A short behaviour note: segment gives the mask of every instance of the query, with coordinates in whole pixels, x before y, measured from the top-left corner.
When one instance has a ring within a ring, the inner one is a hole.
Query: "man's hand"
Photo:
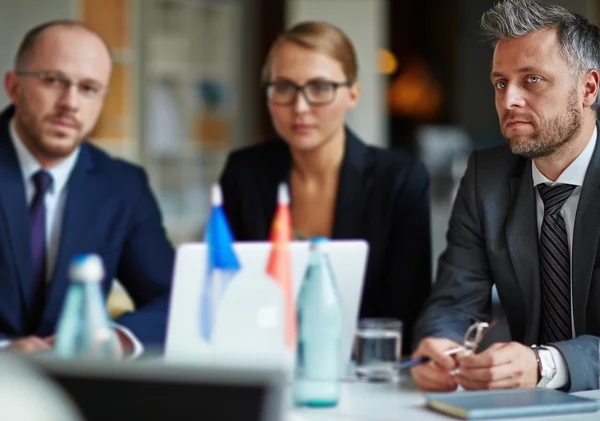
[[[448,339],[430,337],[421,340],[415,352],[413,353],[412,358],[429,357],[431,361],[411,368],[412,377],[420,388],[427,391],[454,391],[457,387],[457,383],[450,372],[457,367],[457,363],[453,356],[446,355],[445,352],[454,348],[460,347],[460,344]]]
[[[530,348],[517,342],[496,343],[480,354],[458,354],[457,358],[459,365],[459,372],[454,378],[465,390],[499,389],[514,388],[531,388],[536,387],[538,380],[538,365],[534,351]]]
[[[38,354],[36,353],[51,351],[53,338],[47,338],[43,339],[36,336],[30,336],[25,338],[19,339],[12,341],[10,345],[5,348],[6,352],[7,351],[17,352],[27,354]]]

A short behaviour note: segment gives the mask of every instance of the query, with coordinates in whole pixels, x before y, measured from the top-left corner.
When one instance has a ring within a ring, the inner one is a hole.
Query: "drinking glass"
[[[355,341],[355,354],[356,358],[355,367],[355,371],[358,378],[368,381],[373,381],[394,382],[398,380],[398,371],[395,367],[400,359],[402,344],[402,321],[395,319],[370,318],[359,320]]]

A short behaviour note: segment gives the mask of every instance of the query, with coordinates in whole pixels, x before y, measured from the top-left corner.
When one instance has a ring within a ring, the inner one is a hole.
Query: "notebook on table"
[[[600,402],[590,399],[576,396],[550,389],[538,388],[531,389],[513,389],[498,391],[485,391],[442,393],[425,393],[426,407],[462,419],[482,419],[507,418],[595,412],[600,408]]]

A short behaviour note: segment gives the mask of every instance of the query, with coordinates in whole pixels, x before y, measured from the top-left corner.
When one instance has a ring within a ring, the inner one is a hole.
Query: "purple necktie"
[[[33,271],[33,285],[34,297],[32,309],[33,313],[32,321],[34,325],[32,329],[36,329],[41,320],[42,315],[45,302],[46,286],[46,224],[45,195],[52,181],[51,175],[44,170],[40,170],[32,176],[36,191],[29,209],[31,244]]]

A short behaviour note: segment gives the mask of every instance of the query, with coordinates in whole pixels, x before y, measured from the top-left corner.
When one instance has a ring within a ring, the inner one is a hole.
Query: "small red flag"
[[[292,277],[291,254],[289,244],[292,239],[292,227],[289,192],[287,186],[283,183],[279,185],[278,194],[278,204],[273,221],[269,238],[272,245],[266,269],[267,274],[271,276],[277,283],[281,287],[284,300],[285,322],[285,346],[291,349],[295,349],[297,332],[296,319],[295,295]]]

